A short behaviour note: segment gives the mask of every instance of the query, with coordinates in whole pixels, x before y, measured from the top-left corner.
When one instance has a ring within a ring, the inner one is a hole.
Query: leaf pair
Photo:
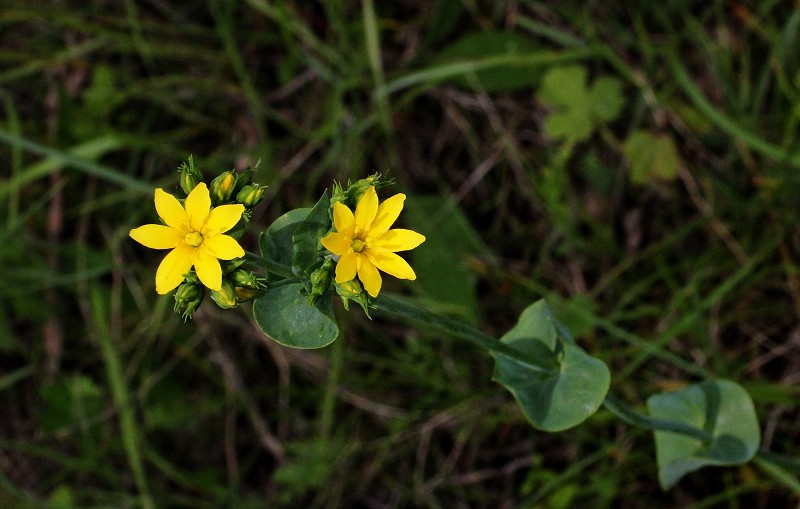
[[[500,353],[493,352],[496,361],[494,379],[508,389],[514,396],[527,419],[537,428],[547,431],[559,431],[575,426],[594,414],[602,403],[609,388],[610,376],[608,368],[604,362],[589,355],[577,345],[567,331],[555,318],[544,301],[540,300],[525,309],[520,316],[517,324],[502,337],[501,341],[520,350],[522,356],[531,356],[542,360],[543,364],[552,366],[552,370],[544,371]]]
[[[319,239],[330,229],[331,223],[328,213],[331,207],[327,191],[312,209],[304,208],[293,210],[276,219],[261,236],[259,242],[263,259],[271,267],[291,267],[292,274],[283,274],[278,278],[271,276],[270,287],[265,294],[254,302],[253,311],[256,322],[263,332],[277,342],[286,346],[305,349],[322,348],[337,339],[339,330],[333,314],[331,299],[324,298],[311,305],[306,298],[308,287],[307,275],[312,267],[319,262]]]

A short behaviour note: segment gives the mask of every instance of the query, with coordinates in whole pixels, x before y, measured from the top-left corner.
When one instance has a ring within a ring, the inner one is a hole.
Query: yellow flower
[[[130,237],[147,247],[155,249],[172,249],[159,265],[156,275],[156,291],[160,294],[166,294],[178,286],[193,266],[198,277],[205,286],[219,292],[222,285],[222,272],[219,260],[229,260],[244,256],[244,251],[235,239],[223,233],[231,229],[240,219],[245,207],[240,204],[223,205],[211,209],[210,195],[206,183],[199,183],[185,199],[185,209],[176,198],[160,189],[155,189],[155,208],[165,225],[149,224],[130,230]]]
[[[413,249],[425,241],[425,236],[413,231],[404,229],[389,229],[402,211],[405,194],[399,194],[392,196],[379,205],[377,194],[373,185],[363,193],[357,204],[355,214],[344,204],[336,202],[333,209],[333,220],[336,231],[328,234],[321,242],[324,247],[339,257],[335,273],[335,282],[341,284],[352,280],[357,276],[368,293],[374,298],[378,295],[382,282],[378,269],[401,279],[415,280],[416,276],[412,268],[396,252]]]

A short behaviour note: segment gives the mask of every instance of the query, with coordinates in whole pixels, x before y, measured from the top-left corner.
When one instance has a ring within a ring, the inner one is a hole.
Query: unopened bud
[[[312,272],[310,277],[311,289],[308,295],[308,301],[311,303],[315,303],[323,295],[330,285],[331,279],[331,273],[335,262],[331,258],[327,258],[321,267]]]
[[[256,184],[250,184],[245,186],[237,193],[235,201],[245,206],[246,208],[251,209],[257,205],[263,198],[267,186],[264,186]]]
[[[183,191],[188,195],[197,185],[203,181],[203,177],[200,171],[194,165],[193,157],[189,156],[188,161],[181,164],[179,169],[180,173],[180,184]]]
[[[220,260],[221,266],[222,271],[225,276],[235,271],[241,267],[245,262],[245,258],[243,257],[241,258],[235,258],[231,260]]]
[[[265,278],[257,276],[252,272],[242,269],[237,269],[229,274],[228,278],[233,282],[235,286],[257,290],[262,290],[266,289],[266,282]]]
[[[264,291],[250,288],[238,287],[238,285],[235,289],[239,302],[244,302],[249,301],[255,298],[259,297],[265,293]]]
[[[348,197],[353,201],[351,202],[357,204],[362,196],[369,188],[374,186],[373,182],[367,179],[360,179],[354,184],[350,186],[347,192]]]
[[[211,290],[210,293],[212,299],[220,308],[225,309],[234,308],[238,306],[238,297],[233,283],[227,279],[223,279],[220,291]]]
[[[231,199],[236,185],[236,176],[235,171],[231,170],[221,174],[212,181],[209,191],[212,200],[212,204],[216,206],[227,202]]]
[[[191,319],[193,314],[199,307],[203,298],[203,293],[202,288],[198,284],[191,282],[183,282],[178,288],[174,296],[175,300],[174,311],[182,316],[185,321]]]
[[[368,318],[371,318],[369,312],[369,306],[370,302],[368,294],[363,291],[363,287],[357,279],[355,279],[342,283],[333,283],[337,293],[341,298],[343,304],[346,310],[349,310],[349,301],[353,300],[361,306]]]

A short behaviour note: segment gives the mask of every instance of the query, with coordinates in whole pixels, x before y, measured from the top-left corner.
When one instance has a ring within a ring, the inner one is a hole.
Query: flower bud
[[[309,303],[315,303],[323,295],[330,285],[331,279],[331,273],[335,262],[331,258],[327,258],[321,267],[312,272],[310,277],[311,289],[308,295],[308,299]]]
[[[235,289],[239,302],[244,302],[249,301],[255,298],[259,297],[264,294],[264,291],[250,288],[238,287],[238,285]]]
[[[333,221],[333,211],[335,203],[340,202],[347,205],[347,198],[346,193],[342,187],[338,182],[334,182],[332,189],[332,195],[331,193],[330,203],[329,218]]]
[[[353,300],[361,306],[368,318],[371,318],[369,312],[369,306],[370,302],[368,294],[363,291],[363,287],[357,279],[355,279],[342,283],[333,283],[337,293],[341,298],[343,304],[346,310],[349,310],[349,301]]]
[[[242,269],[237,269],[229,274],[228,278],[233,282],[236,287],[239,287],[256,290],[262,290],[266,289],[266,279],[262,277],[257,276],[252,272]]]
[[[257,205],[263,198],[267,186],[264,186],[256,184],[250,184],[243,187],[236,196],[236,202],[245,206],[246,208],[251,209]]]
[[[213,205],[219,205],[229,201],[233,194],[236,183],[236,175],[235,171],[231,170],[221,174],[212,181],[209,191]]]
[[[354,184],[349,187],[347,191],[347,195],[351,202],[357,204],[361,197],[368,189],[374,185],[374,179],[360,179]]]
[[[230,260],[220,260],[221,268],[224,275],[228,275],[233,272],[240,268],[245,262],[245,258],[241,257]]]
[[[203,181],[203,177],[200,171],[195,167],[192,156],[189,156],[187,165],[187,162],[182,163],[179,169],[180,173],[180,185],[183,191],[188,195],[197,185]]]
[[[238,297],[233,283],[227,279],[223,279],[220,291],[211,290],[210,293],[212,299],[220,308],[225,309],[234,308],[238,306]]]
[[[201,286],[192,282],[184,282],[177,289],[174,296],[175,300],[174,311],[182,316],[185,321],[191,319],[193,314],[199,307],[203,298],[203,292]]]

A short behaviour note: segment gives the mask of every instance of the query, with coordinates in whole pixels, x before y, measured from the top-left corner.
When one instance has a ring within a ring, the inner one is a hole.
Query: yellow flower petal
[[[194,248],[186,244],[180,244],[164,257],[157,270],[156,277],[156,291],[160,294],[165,294],[176,288],[184,279],[184,274],[188,273],[192,266],[192,255]]]
[[[345,255],[350,248],[353,240],[351,237],[341,233],[331,232],[325,237],[320,240],[320,241],[325,248],[332,253],[339,255]]]
[[[379,236],[388,230],[398,217],[402,210],[406,195],[400,193],[389,198],[379,205],[375,218],[370,228],[370,235],[375,237]]]
[[[221,234],[212,237],[204,238],[203,246],[208,252],[208,253],[216,258],[224,260],[230,260],[236,258],[242,257],[246,254],[243,249],[233,237]]]
[[[368,250],[366,254],[369,261],[379,269],[386,273],[401,279],[415,280],[416,276],[413,270],[407,262],[399,256],[393,253],[385,251],[376,251]]]
[[[178,200],[172,195],[159,188],[155,190],[155,207],[159,216],[167,226],[171,227],[185,235],[188,231],[189,220],[185,210]]]
[[[185,235],[168,226],[161,225],[149,224],[130,230],[129,235],[132,239],[149,248],[154,249],[173,249],[184,241]]]
[[[197,276],[204,285],[212,290],[220,291],[222,284],[222,273],[220,264],[218,260],[204,249],[200,248],[195,250],[193,257],[193,262]]]
[[[185,206],[186,214],[189,219],[189,224],[192,231],[200,232],[204,225],[209,214],[211,205],[209,192],[205,183],[199,183],[189,194],[185,202]]]
[[[370,245],[384,249],[391,252],[395,252],[409,250],[417,247],[426,240],[425,236],[411,230],[403,229],[395,229],[385,232]]]
[[[356,236],[369,231],[378,209],[378,198],[374,186],[370,186],[362,195],[357,205],[355,213],[355,224]]]
[[[230,204],[216,207],[210,211],[201,232],[204,237],[211,236],[226,232],[235,226],[241,218],[245,209],[243,205],[239,204]]]
[[[334,225],[337,231],[352,238],[354,234],[355,224],[354,216],[351,210],[345,205],[340,202],[335,202],[333,209],[333,215]]]
[[[343,254],[336,265],[335,277],[335,281],[340,284],[351,280],[355,278],[358,270],[359,262],[359,257],[360,255],[354,252]]]
[[[373,297],[377,297],[382,284],[382,280],[377,268],[368,260],[363,256],[358,271],[358,276],[363,285],[365,290]]]

